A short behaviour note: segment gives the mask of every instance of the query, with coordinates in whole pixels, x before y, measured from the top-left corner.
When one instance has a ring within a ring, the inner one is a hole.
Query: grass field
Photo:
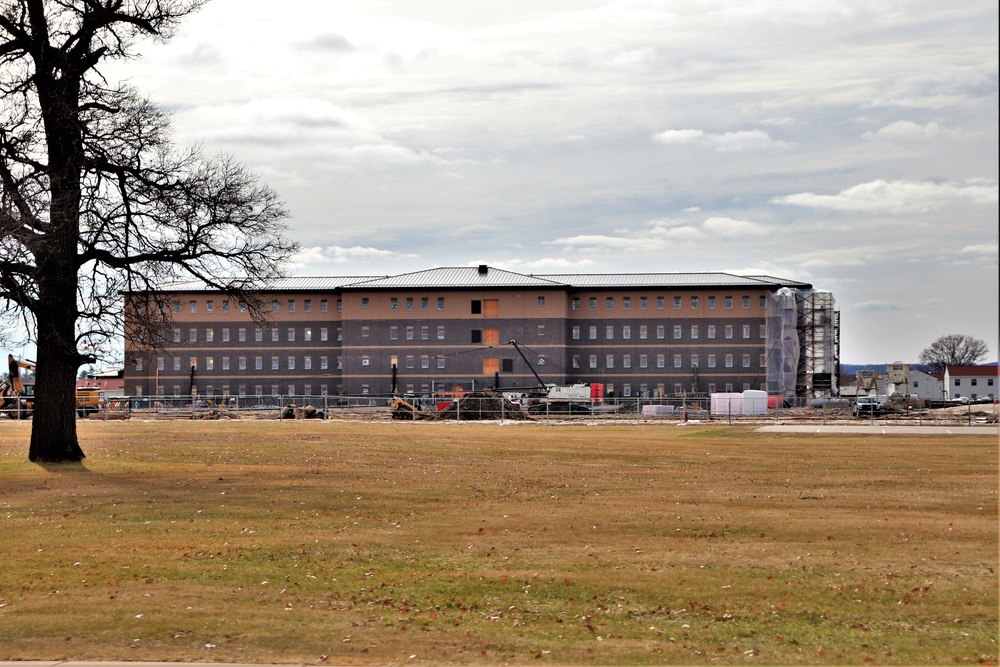
[[[312,422],[81,422],[84,464],[41,467],[27,462],[27,424],[0,423],[0,660],[103,659],[355,664],[998,664],[998,444],[996,436],[817,436],[758,434],[746,427],[650,427]]]

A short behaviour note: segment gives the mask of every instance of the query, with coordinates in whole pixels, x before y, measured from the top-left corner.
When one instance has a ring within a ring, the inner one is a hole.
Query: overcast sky
[[[702,272],[765,273],[803,281],[833,292],[842,313],[842,358],[845,363],[911,361],[940,334],[965,333],[987,340],[992,361],[998,349],[998,14],[996,0],[720,1],[626,0],[400,0],[337,2],[314,0],[215,0],[186,22],[168,45],[143,45],[144,58],[114,70],[173,113],[178,143],[233,154],[283,195],[291,212],[290,232],[304,247],[294,273],[305,276],[385,274],[482,263],[522,273]]]

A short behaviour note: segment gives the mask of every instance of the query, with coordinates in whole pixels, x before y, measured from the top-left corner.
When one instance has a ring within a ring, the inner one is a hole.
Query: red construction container
[[[602,383],[592,383],[590,387],[591,387],[591,398],[593,402],[598,403],[602,403],[605,393],[605,385]]]

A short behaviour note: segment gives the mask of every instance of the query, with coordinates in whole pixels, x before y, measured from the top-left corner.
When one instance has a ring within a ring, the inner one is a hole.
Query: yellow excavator
[[[13,418],[27,418],[32,416],[33,412],[35,399],[34,384],[25,384],[21,377],[21,368],[34,373],[35,369],[35,362],[16,359],[12,354],[8,354],[8,378],[0,380],[0,414]],[[79,416],[85,417],[100,410],[101,402],[100,388],[92,387],[76,389],[76,408]]]

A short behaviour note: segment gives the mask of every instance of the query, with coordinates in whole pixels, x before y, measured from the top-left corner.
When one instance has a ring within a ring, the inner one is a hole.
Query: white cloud
[[[388,263],[395,259],[416,257],[416,255],[380,248],[359,246],[345,247],[337,246],[317,247],[304,247],[296,257],[293,264],[297,272],[314,270],[325,265],[359,262],[378,261]]]
[[[884,140],[907,141],[945,136],[953,137],[959,135],[959,131],[946,128],[935,122],[930,122],[922,125],[909,121],[895,121],[873,132],[866,132],[861,136],[867,140],[873,140],[880,139]]]
[[[769,133],[758,129],[728,132],[717,134],[709,133],[696,129],[682,129],[678,130],[666,130],[652,135],[652,140],[656,143],[668,145],[675,144],[695,144],[702,145],[716,152],[740,152],[792,147],[790,143],[772,138]]]
[[[763,226],[758,223],[752,221],[721,217],[711,217],[705,220],[704,225],[705,230],[712,234],[718,235],[729,238],[736,238],[752,236],[762,236],[767,234],[768,230]]]
[[[919,213],[939,209],[945,206],[957,203],[981,205],[996,205],[998,201],[998,188],[995,182],[969,181],[962,183],[955,182],[939,183],[928,181],[887,181],[881,179],[845,188],[835,195],[825,195],[808,192],[776,197],[770,200],[775,203],[853,212]]]
[[[989,242],[964,246],[960,251],[963,254],[989,255],[997,255],[1000,250],[1000,243],[993,241],[994,242]]]

